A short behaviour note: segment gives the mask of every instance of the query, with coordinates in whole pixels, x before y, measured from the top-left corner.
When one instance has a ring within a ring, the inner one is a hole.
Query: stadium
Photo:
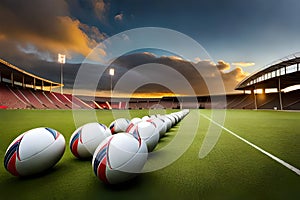
[[[300,25],[300,0],[251,1],[187,0],[183,1],[153,0],[146,1],[136,0],[36,0],[22,1],[0,0],[0,120],[0,199],[50,199],[112,199],[116,200],[189,199],[300,199],[300,131]]]
[[[114,113],[121,115],[129,110],[131,115],[137,117],[153,114],[169,113],[186,108],[191,109],[191,113],[163,137],[154,151],[158,151],[168,145],[176,136],[182,123],[186,123],[191,127],[195,123],[200,123],[192,144],[180,158],[170,165],[157,171],[142,174],[128,183],[115,186],[107,186],[97,180],[92,173],[90,161],[79,161],[72,156],[68,148],[60,162],[52,169],[44,174],[28,178],[14,178],[1,167],[1,195],[8,197],[26,199],[38,198],[51,199],[59,199],[64,198],[71,199],[100,197],[106,199],[117,198],[128,199],[134,197],[147,199],[160,198],[172,198],[177,199],[188,198],[260,198],[269,199],[294,198],[298,195],[299,177],[299,141],[299,125],[300,93],[297,89],[285,93],[283,89],[299,84],[300,66],[300,58],[297,53],[275,62],[248,76],[236,86],[236,90],[244,91],[237,94],[227,94],[214,96],[215,101],[211,101],[211,96],[197,96],[198,105],[194,108],[189,97],[135,98],[128,99],[124,98],[111,99],[106,97],[96,97],[93,101],[84,96],[77,96],[51,91],[64,85],[27,72],[1,59],[0,111],[1,115],[1,137],[2,145],[1,149],[2,161],[7,146],[16,136],[30,128],[43,126],[52,127],[64,134],[66,141],[75,129],[72,112],[76,109],[86,121],[81,121],[82,124],[89,122],[89,111],[95,111],[99,121],[108,126],[114,118]],[[216,144],[209,154],[200,160],[197,156],[200,148],[205,141],[206,134],[213,125],[215,130],[221,127],[222,132]],[[227,111],[224,126],[212,120],[209,116],[214,112]],[[195,116],[200,114],[200,121],[195,120]],[[273,88],[271,93],[266,92]]]
[[[54,82],[29,73],[1,59],[1,95],[0,104],[1,108],[12,109],[107,109],[150,109],[156,106],[166,109],[198,108],[209,109],[213,108],[218,109],[257,109],[296,110],[300,110],[299,90],[295,89],[285,90],[299,85],[300,59],[300,54],[296,53],[280,59],[265,67],[259,71],[250,75],[239,83],[235,89],[244,92],[236,94],[220,94],[220,98],[225,95],[226,98],[212,102],[210,96],[197,96],[197,107],[190,102],[192,97],[173,97],[167,96],[160,98],[118,98],[96,97],[91,101],[89,97],[81,96],[75,96],[71,94],[64,94],[57,92],[52,92],[53,89],[63,87],[63,84]],[[218,94],[214,97],[218,100]]]

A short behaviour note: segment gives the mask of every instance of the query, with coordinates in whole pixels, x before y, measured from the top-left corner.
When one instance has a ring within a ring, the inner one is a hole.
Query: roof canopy
[[[250,90],[256,88],[278,88],[278,81],[280,77],[280,82],[281,88],[285,88],[290,86],[295,85],[300,83],[300,52],[286,57],[276,61],[266,66],[262,69],[258,71],[253,73],[247,77],[238,84],[235,89],[238,90]]]
[[[0,70],[1,80],[4,81],[3,79],[11,80],[10,81],[10,83],[15,84],[19,83],[20,84],[24,86],[22,87],[27,87],[27,85],[29,85],[35,88],[36,86],[41,88],[45,87],[49,87],[53,88],[58,87],[62,87],[63,85],[59,83],[48,80],[25,71],[13,65],[2,59],[0,59]]]

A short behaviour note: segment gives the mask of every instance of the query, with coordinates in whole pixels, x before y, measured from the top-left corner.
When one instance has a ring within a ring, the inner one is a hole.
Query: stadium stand
[[[232,109],[236,108],[237,105],[245,99],[248,97],[246,95],[242,95],[240,94],[238,95],[228,95],[227,98],[227,107],[228,109]]]
[[[29,108],[34,108],[33,106],[26,96],[24,96],[24,94],[16,87],[14,87],[8,86],[8,89],[21,101],[28,106],[26,107]]]
[[[129,102],[129,109],[138,109],[138,107],[136,103],[137,102]]]
[[[53,97],[54,96],[62,102],[66,107],[71,108],[72,108],[72,102],[66,97],[62,94],[54,92],[52,92]],[[74,104],[74,108],[80,108],[75,104]]]
[[[97,104],[98,104],[100,108],[105,109],[112,109],[111,104],[110,106],[109,102],[105,101],[107,102],[97,102]]]
[[[6,108],[19,109],[23,109],[28,108],[28,105],[14,94],[9,88],[9,87],[3,84],[0,84],[0,105],[5,107]]]
[[[162,107],[170,109],[179,108],[178,99],[173,97],[162,97],[162,98],[159,102],[160,105],[162,105]]]
[[[273,93],[268,93],[270,94],[265,94],[257,95],[257,108],[260,109],[275,109],[279,108],[280,104],[278,99],[278,95]]]
[[[119,103],[117,102],[111,102],[111,105],[112,109],[119,109]]]
[[[110,104],[112,109],[127,109],[128,107],[127,108],[127,103],[122,101],[119,101],[115,102],[111,102],[111,104]]]
[[[124,98],[114,99],[112,103],[109,97],[93,97],[75,96],[71,94],[62,94],[50,91],[54,88],[62,87],[62,85],[42,78],[26,72],[7,62],[0,59],[0,109],[154,109],[158,108],[173,109],[185,108],[216,109],[259,109],[300,110],[300,90],[296,90],[284,93],[281,89],[298,84],[299,84],[300,76],[300,53],[279,60],[257,72],[253,73],[238,84],[235,90],[243,90],[243,93],[222,95],[208,96],[210,95],[196,97],[197,101],[195,105],[195,97],[180,97],[144,98],[134,98],[128,99]],[[265,93],[266,88],[276,88],[280,92],[270,93]],[[261,94],[256,92],[257,88],[263,91]]]
[[[85,103],[89,105],[91,108],[96,109],[103,109],[97,102],[93,100],[94,101],[85,101]]]
[[[62,94],[54,92],[51,92],[52,89],[61,87],[64,85],[37,76],[27,72],[1,59],[0,60],[0,106],[10,109],[72,109],[89,109],[92,107],[87,104],[76,97],[70,94]]]
[[[245,95],[245,97],[241,100],[243,101],[241,101],[232,108],[236,109],[254,109],[255,105],[254,104],[254,97],[251,95]]]
[[[54,95],[53,96],[52,92],[47,92],[45,91],[44,93],[46,97],[50,99],[54,104],[55,106],[61,109],[69,109],[69,107],[68,107],[63,103]]]
[[[23,94],[24,97],[26,97],[33,107],[34,108],[39,109],[43,109],[47,108],[47,107],[43,105],[41,101],[28,89],[22,89],[24,90],[19,90],[19,92]]]
[[[300,110],[300,90],[295,90],[297,91],[287,92],[289,93],[284,93],[283,98],[283,108],[287,110]]]
[[[60,107],[58,107],[46,96],[44,92],[38,91],[33,91],[33,92],[37,98],[41,101],[44,106],[49,109],[57,109]]]
[[[263,95],[256,96],[265,98],[262,102],[258,102],[262,100],[262,99],[257,98],[253,95],[254,99],[254,108],[257,109],[261,108],[265,109],[270,107],[277,108],[280,110],[287,109],[300,109],[297,105],[297,100],[293,105],[287,105],[283,102],[289,101],[289,94],[283,94],[282,89],[286,88],[300,84],[300,52],[299,52],[280,59],[264,67],[260,70],[251,74],[243,80],[237,85],[236,90],[249,90],[253,94],[258,89],[262,90]],[[265,90],[269,88],[276,88],[278,92],[277,91],[277,96],[265,94]]]
[[[231,94],[222,96],[217,96],[213,102],[210,96],[204,96],[198,97],[198,108],[203,109],[212,109],[210,108],[219,109],[255,109],[255,100],[257,109],[280,109],[279,105],[278,92],[277,93],[257,94],[241,94]],[[300,110],[300,90],[297,90],[285,93],[282,93],[282,105],[285,110]],[[174,102],[177,102],[177,108],[195,108],[195,103],[191,101],[190,97],[181,97],[179,102],[176,97],[161,98],[163,99],[159,103],[165,108],[169,109],[174,108]],[[226,98],[226,102],[222,101]],[[170,99],[173,98],[173,100]]]
[[[65,98],[67,98],[72,104],[74,108],[89,109],[93,108],[88,104],[78,98],[77,97],[70,94],[64,94]]]

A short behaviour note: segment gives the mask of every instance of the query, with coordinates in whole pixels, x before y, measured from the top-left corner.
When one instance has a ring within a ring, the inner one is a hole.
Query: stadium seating
[[[70,94],[64,94],[64,95],[67,99],[73,103],[73,107],[76,108],[87,109],[91,109],[92,107],[87,104],[83,101],[76,97]]]
[[[111,105],[112,109],[119,109],[119,102],[112,102]]]
[[[111,109],[111,105],[107,102],[102,102],[96,101],[96,104],[102,109]]]
[[[178,104],[172,101],[162,100],[158,103],[161,105],[165,108],[169,109],[176,108],[177,108]]]
[[[35,94],[30,91],[30,89],[21,89],[23,90],[19,90],[28,100],[34,108],[40,109],[44,109],[47,108],[37,97]]]
[[[27,104],[19,98],[11,91],[9,87],[3,84],[0,84],[0,105],[10,109],[16,109],[20,108],[21,109],[27,108],[30,106]]]
[[[112,109],[127,109],[127,103],[126,102],[118,101],[116,102],[112,102],[111,105]]]
[[[237,105],[245,99],[248,97],[245,95],[237,94],[239,95],[227,95],[227,109],[232,109],[236,108]]]
[[[138,109],[136,102],[129,102],[129,109]]]
[[[254,99],[253,95],[246,94],[241,96],[243,96],[243,97],[241,101],[237,102],[237,104],[233,105],[232,108],[235,109],[253,109],[255,108]]]
[[[296,90],[296,91],[289,92],[287,93],[283,93],[283,98],[282,102],[283,104],[283,108],[289,110],[299,110],[300,108],[300,90]]]
[[[89,108],[96,109],[104,109],[101,107],[100,106],[96,101],[92,100],[93,101],[81,100],[85,102],[85,104],[89,105],[91,107]]]
[[[37,98],[41,101],[44,106],[46,106],[46,108],[53,109],[58,109],[59,107],[54,104],[45,94],[44,92],[40,91],[33,91],[33,92]]]
[[[278,94],[271,93],[269,94],[261,94],[257,95],[257,108],[260,109],[272,109],[279,108],[280,106],[279,97],[278,99]]]
[[[72,102],[62,94],[54,92],[50,93],[54,96],[67,107],[70,109],[71,107],[72,109]],[[79,106],[75,105],[74,106],[74,107],[79,108]]]
[[[45,90],[44,95],[52,101],[55,106],[61,109],[71,109],[68,107],[63,103],[54,95],[53,96],[52,92],[46,92]]]
[[[26,107],[29,108],[34,108],[34,107],[26,96],[24,96],[24,95],[18,88],[14,87],[8,87],[11,92],[19,99],[27,105]]]
[[[208,96],[197,97],[198,102],[195,104],[195,99],[191,98],[185,98],[178,100],[177,97],[164,97],[160,99],[131,99],[127,104],[127,100],[118,100],[110,104],[108,98],[100,98],[95,101],[88,98],[77,97],[70,94],[62,94],[53,92],[38,90],[34,90],[30,88],[24,88],[17,86],[11,87],[13,86],[2,83],[0,85],[0,106],[9,109],[147,109],[156,108],[158,104],[162,107],[167,109],[182,108],[186,108],[225,109],[223,108],[232,109],[255,109],[255,99],[253,94],[239,94],[225,95],[226,99],[226,103],[224,100],[224,96],[214,96],[214,101],[212,102],[212,97]],[[280,109],[279,93],[268,93],[266,94],[256,94],[256,105],[258,109]],[[296,90],[288,93],[281,93],[283,110],[300,110],[300,90]]]

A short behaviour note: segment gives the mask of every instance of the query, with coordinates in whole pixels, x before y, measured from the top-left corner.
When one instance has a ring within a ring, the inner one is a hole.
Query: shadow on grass
[[[84,158],[80,158],[72,157],[72,158],[68,160],[70,160],[69,163],[70,161],[75,162],[92,162],[92,157]]]
[[[48,177],[55,176],[56,176],[60,174],[63,174],[64,172],[72,170],[72,164],[76,165],[76,166],[80,164],[85,165],[87,164],[85,163],[91,163],[92,158],[83,159],[79,159],[74,157],[75,158],[70,158],[66,159],[62,162],[60,162],[55,165],[54,166],[39,173],[27,176],[22,176],[18,177],[11,175],[6,179],[2,180],[3,183],[15,184],[16,183],[24,183],[36,180],[50,178]]]
[[[56,165],[46,170],[39,173],[27,176],[19,176],[21,177],[12,176],[6,180],[9,183],[20,182],[26,182],[34,180],[43,179],[52,175],[67,167],[65,164],[59,164],[61,165]],[[6,181],[4,180],[3,180],[4,183]]]
[[[100,197],[103,199],[141,199],[142,197],[146,197],[150,195],[149,193],[149,187],[153,186],[154,183],[152,179],[147,176],[147,174],[139,174],[139,175],[132,179],[128,181],[118,184],[110,185],[103,182],[96,177],[93,177],[90,183],[89,196],[91,198],[96,198]],[[150,189],[153,193],[153,189]]]
[[[68,166],[67,165],[62,163],[44,171],[30,176],[18,177],[12,175],[8,173],[4,176],[2,176],[3,178],[0,183],[0,187],[1,197],[4,197],[4,199],[17,199],[29,195],[29,193],[34,191],[38,189],[37,188],[43,187],[48,184],[47,183],[51,182],[58,177],[60,172],[67,170]]]
[[[141,185],[143,181],[143,176],[142,178],[141,174],[134,177],[134,178],[122,183],[116,184],[106,184],[102,182],[101,183],[101,187],[103,187],[107,190],[112,191],[118,191],[129,190],[133,188],[135,188],[139,185]]]

